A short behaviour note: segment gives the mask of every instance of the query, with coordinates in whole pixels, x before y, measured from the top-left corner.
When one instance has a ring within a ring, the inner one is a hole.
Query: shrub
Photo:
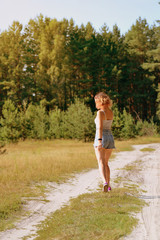
[[[66,138],[80,139],[86,141],[88,141],[94,138],[95,130],[94,117],[90,109],[85,105],[83,101],[81,101],[78,99],[76,99],[74,104],[72,103],[69,107],[67,111],[65,112],[63,120],[63,124],[62,129],[63,133],[63,137]]]
[[[151,122],[143,121],[138,121],[136,125],[136,131],[137,135],[142,136],[152,136],[157,134],[157,128],[156,123],[155,125],[152,119]]]
[[[43,105],[43,104],[38,105],[34,105],[30,104],[27,109],[25,113],[25,122],[26,134],[29,138],[40,139],[45,139],[47,136],[47,131],[48,117],[46,113],[45,108]]]
[[[56,108],[56,109],[49,112],[48,123],[49,125],[48,134],[47,134],[49,138],[59,138],[63,137],[62,130],[62,123],[64,114],[65,113],[60,110],[61,109]]]
[[[130,115],[132,114],[127,113],[125,109],[124,108],[122,117],[123,119],[123,126],[121,132],[121,137],[125,139],[134,138],[136,134],[135,122],[132,116]]]
[[[123,126],[123,117],[119,110],[118,109],[117,105],[114,105],[113,108],[114,118],[112,126],[112,131],[115,138],[121,138],[121,133]]]
[[[0,119],[0,138],[2,141],[9,142],[17,142],[20,137],[21,133],[20,123],[18,110],[17,109],[14,104],[11,100],[6,100],[3,106],[2,111],[2,116]]]

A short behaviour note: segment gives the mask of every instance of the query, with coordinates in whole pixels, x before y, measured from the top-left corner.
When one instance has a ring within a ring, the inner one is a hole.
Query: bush
[[[71,104],[66,112],[65,112],[63,120],[63,124],[62,129],[63,137],[65,138],[80,139],[86,141],[93,140],[95,132],[94,116],[93,115],[90,108],[87,107],[83,102],[78,99],[76,99],[74,104]]]
[[[123,126],[121,132],[121,138],[127,139],[132,138],[134,138],[136,134],[135,121],[131,115],[132,114],[127,113],[125,109],[124,108],[122,117],[123,119]]]
[[[115,138],[119,139],[121,138],[121,134],[123,126],[123,117],[119,110],[118,109],[117,105],[114,105],[113,107],[114,119],[112,125],[112,131]]]
[[[14,104],[11,100],[6,100],[3,106],[2,111],[2,116],[0,119],[0,140],[7,142],[17,142],[20,137],[21,133],[20,123],[18,110],[17,109]]]
[[[157,128],[156,123],[155,125],[152,119],[151,122],[144,121],[144,122],[142,121],[138,121],[136,125],[136,131],[137,135],[142,136],[152,136],[157,134]]]
[[[119,113],[121,112],[119,111],[117,105],[114,105],[113,108],[114,118],[112,126],[112,131],[115,138],[120,139],[127,139],[135,137],[136,131],[135,126],[135,122],[131,114],[127,113],[125,109],[124,108],[123,113]]]
[[[59,138],[63,137],[62,130],[62,123],[64,114],[65,113],[60,110],[61,109],[56,108],[56,109],[49,112],[48,123],[49,125],[48,134],[47,134],[49,138]]]
[[[25,125],[26,133],[27,137],[37,139],[45,139],[47,136],[47,131],[48,119],[48,115],[46,114],[45,107],[44,108],[43,104],[37,105],[38,106],[30,104],[27,109],[25,113]]]

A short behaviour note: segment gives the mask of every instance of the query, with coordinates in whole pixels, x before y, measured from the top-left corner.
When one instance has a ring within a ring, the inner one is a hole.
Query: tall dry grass
[[[30,188],[37,183],[45,181],[65,181],[69,174],[74,172],[81,171],[88,168],[96,167],[97,165],[94,152],[92,143],[85,143],[77,141],[66,140],[44,141],[33,141],[29,140],[31,141],[20,142],[17,144],[11,144],[6,147],[8,153],[0,155],[0,219],[5,219],[9,217],[12,213],[20,209],[22,205],[22,197],[34,195],[40,193],[38,188]],[[0,224],[0,229],[4,228]]]

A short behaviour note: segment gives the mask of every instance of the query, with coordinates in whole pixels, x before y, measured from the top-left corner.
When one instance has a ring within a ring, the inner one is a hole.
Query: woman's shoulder
[[[104,111],[100,109],[100,110],[97,111],[97,114],[104,114]]]
[[[97,116],[101,117],[104,116],[104,111],[102,110],[98,110],[97,112]]]
[[[107,118],[112,119],[113,119],[114,115],[112,110],[109,108],[108,107],[107,114]]]
[[[108,113],[114,114],[113,113],[112,109],[109,108],[107,109]]]

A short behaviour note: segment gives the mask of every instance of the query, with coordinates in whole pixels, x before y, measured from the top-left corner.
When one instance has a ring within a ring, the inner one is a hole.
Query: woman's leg
[[[110,184],[110,169],[108,165],[108,162],[112,152],[112,149],[105,149],[105,165],[106,175],[105,173],[106,177],[106,179],[109,186]]]
[[[107,174],[106,176],[107,172],[106,167],[105,161],[106,163],[105,158],[105,150],[103,147],[100,151],[96,146],[95,151],[95,152],[98,163],[100,174],[104,184],[105,183],[107,182]]]

